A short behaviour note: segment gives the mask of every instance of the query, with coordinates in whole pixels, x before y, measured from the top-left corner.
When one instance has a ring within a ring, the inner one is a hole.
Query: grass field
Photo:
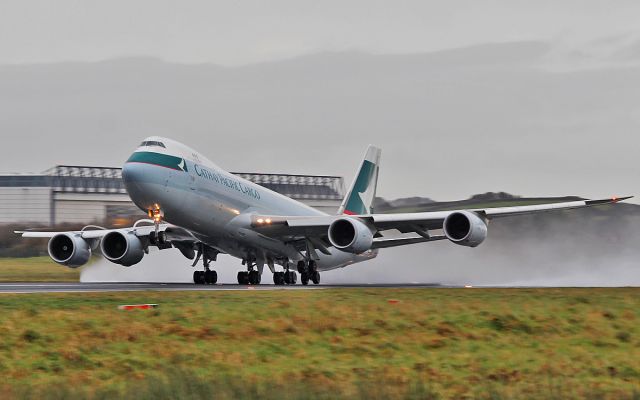
[[[0,295],[0,398],[103,398],[118,397],[159,399],[178,398],[251,398],[274,399],[333,398],[401,398],[562,399],[569,398],[640,399],[640,289],[333,289],[300,291],[140,292],[97,294]],[[144,311],[118,311],[117,305],[130,303],[159,303],[159,309]]]
[[[56,264],[48,257],[34,257],[32,258],[0,258],[0,282],[60,282],[79,281],[80,270],[66,267]]]

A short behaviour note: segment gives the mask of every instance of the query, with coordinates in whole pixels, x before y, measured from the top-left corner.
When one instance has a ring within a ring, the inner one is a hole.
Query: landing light
[[[258,218],[260,219],[257,219],[257,223],[260,224],[264,223],[264,220],[262,218]]]
[[[154,204],[155,208],[153,209],[148,210],[148,214],[149,218],[153,219],[156,223],[159,223],[162,219],[163,215],[161,210],[158,204]]]

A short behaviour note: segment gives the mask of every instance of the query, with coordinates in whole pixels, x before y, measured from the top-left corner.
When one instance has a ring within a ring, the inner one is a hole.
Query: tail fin
[[[357,174],[338,211],[338,214],[358,215],[369,214],[373,212],[373,202],[376,194],[376,190],[381,153],[381,149],[374,146],[370,145],[361,164]]]

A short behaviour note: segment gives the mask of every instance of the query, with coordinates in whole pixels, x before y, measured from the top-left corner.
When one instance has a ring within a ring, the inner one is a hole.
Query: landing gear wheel
[[[253,285],[257,285],[260,284],[261,280],[261,277],[258,271],[254,270],[253,270],[249,272],[249,284]]]
[[[217,282],[217,272],[212,270],[209,270],[204,272],[204,283],[211,285],[216,284]]]
[[[307,267],[305,261],[298,261],[297,265],[297,269],[299,273],[302,273],[307,270]]]
[[[314,271],[311,275],[311,281],[316,285],[318,285],[320,282],[320,274],[318,271]]]
[[[204,284],[205,282],[204,271],[194,271],[193,276],[193,280],[195,284]]]
[[[238,284],[242,285],[246,285],[249,284],[249,275],[247,271],[239,271],[237,275]]]
[[[149,237],[148,235],[150,245],[154,245],[153,246],[157,244],[157,240],[156,233],[157,232],[153,231],[149,233]]]
[[[308,270],[311,274],[312,273],[316,271],[317,271],[317,266],[316,261],[312,260],[310,260],[308,264]]]
[[[273,275],[273,280],[275,285],[284,285],[285,283],[285,273],[283,272],[275,272]]]
[[[309,274],[306,272],[302,272],[301,275],[301,281],[302,285],[306,285],[305,286],[309,284]]]
[[[289,276],[289,284],[294,285],[297,283],[297,275],[295,271],[288,271],[287,273]]]
[[[162,231],[157,233],[157,244],[162,246],[167,244],[167,241],[166,232]]]

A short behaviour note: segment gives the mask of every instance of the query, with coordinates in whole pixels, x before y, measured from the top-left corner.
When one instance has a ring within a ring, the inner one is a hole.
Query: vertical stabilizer
[[[369,214],[373,212],[372,206],[376,193],[376,189],[378,177],[381,153],[381,149],[374,146],[370,145],[368,149],[352,184],[338,211],[338,214],[357,215]]]

